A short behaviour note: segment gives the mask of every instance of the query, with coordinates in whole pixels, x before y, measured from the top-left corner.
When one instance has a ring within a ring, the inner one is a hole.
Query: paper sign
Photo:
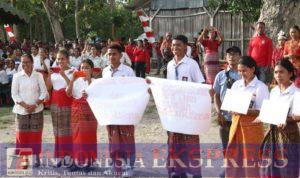
[[[263,122],[276,125],[281,124],[285,124],[289,109],[290,104],[288,103],[290,102],[278,102],[278,100],[264,100],[262,104],[261,111],[260,109],[259,119]]]
[[[88,96],[87,100],[97,120],[100,125],[135,125],[139,123],[142,117],[149,100],[148,88],[149,88],[144,79],[135,77],[118,77],[116,78],[109,78],[103,79],[103,78],[93,81],[91,85],[86,89]]]
[[[230,111],[243,114],[247,114],[252,97],[253,94],[249,92],[235,90],[227,89],[226,92],[224,99],[221,106],[221,110]]]
[[[295,92],[294,94],[293,103],[293,107],[292,114],[299,116],[300,114],[300,92]]]
[[[151,81],[150,87],[153,95],[158,112],[162,125],[164,129],[173,132],[194,135],[207,132],[210,126],[211,110],[211,99],[209,93],[210,85],[198,84],[196,83],[171,80],[148,77]]]

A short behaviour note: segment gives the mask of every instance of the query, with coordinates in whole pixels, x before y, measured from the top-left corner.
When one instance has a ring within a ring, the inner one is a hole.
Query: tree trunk
[[[42,2],[47,14],[51,26],[55,41],[57,43],[62,42],[60,41],[64,40],[64,37],[61,26],[59,19],[59,13],[57,7],[55,7],[54,3],[56,2],[52,0],[43,0]]]
[[[271,38],[275,41],[277,41],[277,35],[281,29],[282,30],[285,31],[287,35],[288,34],[289,28],[293,26],[294,25],[300,25],[300,2],[297,0],[263,0],[263,7],[262,7],[260,16],[259,21],[262,21],[266,23],[266,28],[267,32],[269,32]]]
[[[29,23],[29,33],[30,45],[32,45],[33,40],[32,27],[32,20],[33,20],[31,16]]]
[[[41,38],[42,42],[47,42],[47,33],[45,21],[42,19],[45,17],[41,16],[40,15],[41,29]]]
[[[109,0],[110,5],[110,9],[111,15],[114,11],[115,7],[115,0]],[[115,33],[116,35],[115,29],[115,25],[113,21],[112,23],[112,39],[115,40]]]
[[[80,37],[79,33],[79,29],[78,14],[78,6],[79,0],[75,0],[75,24],[76,38],[79,39]]]
[[[39,41],[40,40],[39,35],[40,37],[39,31],[40,27],[39,20],[38,18],[40,17],[36,16],[35,15],[34,21],[33,25],[34,23],[34,37],[33,35],[34,39],[34,40]]]

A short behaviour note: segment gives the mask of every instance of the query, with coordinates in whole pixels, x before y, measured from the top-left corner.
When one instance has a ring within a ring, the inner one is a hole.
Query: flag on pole
[[[15,34],[14,36],[13,31],[11,27],[7,24],[5,25],[4,25],[6,32],[10,40],[11,41],[15,41]]]

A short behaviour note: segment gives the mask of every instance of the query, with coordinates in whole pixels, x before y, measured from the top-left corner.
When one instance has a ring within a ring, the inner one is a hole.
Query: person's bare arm
[[[287,119],[287,121],[300,122],[300,115],[295,115],[293,114],[292,116],[288,116]]]
[[[46,86],[49,92],[51,90],[53,86],[51,80],[51,75],[53,74],[52,70],[50,70],[48,76],[46,80]]]
[[[205,39],[205,35],[208,33],[208,29],[206,27],[200,35],[197,41],[202,44]]]
[[[221,108],[220,110],[222,104],[220,98],[220,94],[216,93],[214,93],[214,104],[217,114],[217,120],[219,124],[219,125],[223,126],[224,125],[226,121],[224,117],[221,112]]]
[[[248,116],[253,116],[257,117],[258,116],[260,111],[258,110],[253,109],[249,109],[247,113]]]

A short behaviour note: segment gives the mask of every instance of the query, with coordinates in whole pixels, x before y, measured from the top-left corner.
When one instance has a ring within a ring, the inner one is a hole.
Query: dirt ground
[[[166,143],[167,139],[166,131],[162,128],[153,98],[151,96],[150,102],[149,102],[142,120],[140,124],[137,125],[135,131],[135,138],[137,143]],[[8,115],[4,116],[6,121],[9,120],[9,124],[10,125],[6,124],[8,128],[0,129],[0,139],[1,137],[0,143],[15,143],[15,133],[14,116],[13,112]],[[50,114],[47,110],[44,114],[44,119],[43,142],[46,143],[53,143],[54,139],[53,131]],[[220,141],[218,134],[218,127],[215,122],[213,122],[209,131],[201,136],[201,143],[219,143]],[[107,134],[105,126],[98,126],[98,130],[97,135],[98,139],[98,143],[107,143]],[[1,117],[0,119],[5,119]]]

